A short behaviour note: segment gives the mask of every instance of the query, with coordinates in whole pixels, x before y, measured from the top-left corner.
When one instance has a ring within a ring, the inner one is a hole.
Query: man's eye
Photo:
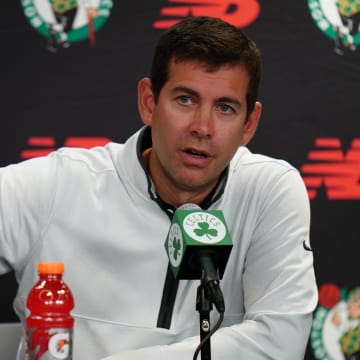
[[[233,108],[225,104],[222,104],[218,106],[219,110],[223,113],[232,113],[234,112]]]
[[[179,95],[178,100],[181,104],[190,104],[191,102],[191,101],[190,97],[186,96],[180,96]]]

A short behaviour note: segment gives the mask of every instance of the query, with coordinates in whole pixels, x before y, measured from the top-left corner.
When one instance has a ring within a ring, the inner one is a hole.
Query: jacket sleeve
[[[44,230],[54,195],[54,186],[51,180],[51,176],[56,170],[56,165],[54,161],[51,163],[48,157],[26,160],[21,163],[0,168],[0,274],[21,268],[29,256],[40,239]]]
[[[312,321],[312,315],[317,303],[317,290],[313,266],[313,258],[309,242],[310,210],[308,198],[304,184],[298,172],[291,168],[264,190],[261,204],[258,209],[256,221],[251,241],[247,251],[241,284],[244,296],[245,315],[242,322],[231,326],[220,328],[211,338],[211,352],[213,360],[236,360],[240,359],[253,360],[271,359],[276,360],[303,360]],[[149,360],[175,360],[192,359],[196,348],[199,343],[199,337],[192,337],[175,344],[156,346],[123,352],[106,358],[106,360],[139,360],[145,358]]]

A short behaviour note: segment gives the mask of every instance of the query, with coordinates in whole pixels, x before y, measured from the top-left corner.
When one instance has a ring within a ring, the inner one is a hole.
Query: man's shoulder
[[[289,162],[282,159],[276,158],[262,154],[252,153],[248,148],[244,147],[240,147],[236,153],[231,163],[232,169],[235,171],[241,167],[249,169],[250,171],[263,170],[268,169],[272,171],[276,171],[276,169],[281,172],[291,170],[295,170],[294,166],[289,163]]]
[[[125,163],[127,165],[133,163],[137,156],[136,148],[137,146],[137,141],[140,131],[138,131],[127,139],[124,143],[110,142],[102,146],[98,146],[91,148],[77,148],[63,147],[52,153],[50,156],[54,157],[68,166],[72,164],[74,167],[78,163],[80,167],[81,164],[86,166],[93,171],[119,170],[120,165]]]
[[[278,196],[289,196],[284,193],[292,194],[296,193],[297,198],[303,194],[307,199],[305,186],[298,169],[288,162],[284,160],[265,155],[252,153],[246,148],[240,148],[234,157],[230,167],[229,177],[232,188],[241,193],[251,194],[264,199],[268,199],[278,194]]]
[[[49,157],[54,159],[59,162],[60,166],[77,168],[75,167],[85,167],[91,171],[96,172],[101,172],[114,169],[116,165],[113,160],[122,149],[124,144],[120,144],[111,142],[103,146],[99,146],[91,148],[76,148],[66,147],[60,148],[49,155]]]

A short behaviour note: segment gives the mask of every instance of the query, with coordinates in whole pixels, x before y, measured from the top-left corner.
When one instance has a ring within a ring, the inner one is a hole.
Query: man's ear
[[[151,126],[152,122],[153,109],[155,104],[153,92],[151,88],[151,80],[148,78],[144,78],[139,81],[138,86],[138,109],[142,120],[145,125]]]
[[[247,145],[250,141],[254,135],[256,131],[260,118],[262,110],[262,105],[260,102],[256,102],[254,108],[254,109],[250,114],[245,125],[244,130],[243,137],[242,135],[241,145]]]

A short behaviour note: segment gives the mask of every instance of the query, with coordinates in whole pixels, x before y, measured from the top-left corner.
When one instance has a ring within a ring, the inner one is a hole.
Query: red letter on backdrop
[[[255,21],[259,14],[260,10],[260,6],[257,0],[238,0],[232,1],[210,0],[169,0],[170,3],[174,3],[178,6],[169,6],[161,9],[161,15],[173,18],[172,19],[155,21],[152,26],[156,29],[166,29],[188,16],[205,16],[218,17],[227,22],[239,28],[244,27]],[[185,6],[184,4],[190,4]]]

